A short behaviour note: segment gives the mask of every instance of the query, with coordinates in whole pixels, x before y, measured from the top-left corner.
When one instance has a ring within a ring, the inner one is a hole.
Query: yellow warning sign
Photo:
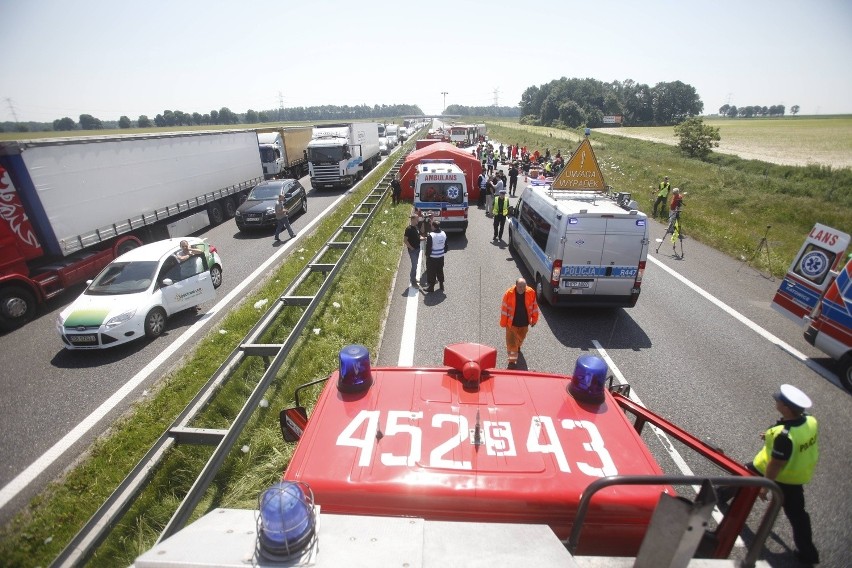
[[[554,180],[551,187],[556,190],[605,191],[605,183],[589,140],[585,138],[580,145]]]

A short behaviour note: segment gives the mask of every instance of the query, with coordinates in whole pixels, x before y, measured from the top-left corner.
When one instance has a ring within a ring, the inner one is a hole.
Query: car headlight
[[[242,212],[238,210],[235,213],[235,217],[237,218],[241,218],[242,216]]]
[[[135,314],[136,310],[137,309],[133,309],[113,317],[108,320],[103,326],[107,331],[113,328],[123,324],[130,320]]]

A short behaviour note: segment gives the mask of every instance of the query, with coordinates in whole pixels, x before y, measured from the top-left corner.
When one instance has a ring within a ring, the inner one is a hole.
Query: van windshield
[[[457,183],[430,183],[421,185],[420,194],[420,201],[428,203],[439,203],[462,204],[464,201],[464,192],[462,186]]]

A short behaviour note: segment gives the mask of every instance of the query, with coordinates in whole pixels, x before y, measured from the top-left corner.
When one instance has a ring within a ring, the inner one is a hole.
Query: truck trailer
[[[94,276],[115,258],[145,242],[187,235],[232,216],[247,192],[263,179],[256,131],[226,131],[43,139],[0,143],[0,292],[0,330],[11,330],[34,318],[37,305]]]
[[[312,138],[313,126],[301,126],[299,127],[281,127],[257,129],[259,150],[265,178],[293,178],[297,179],[306,174],[308,170],[307,151],[308,144]]]
[[[367,172],[377,165],[380,159],[378,123],[359,123],[330,124],[314,127],[313,138],[308,145],[307,150],[312,187],[319,189],[323,188],[350,187]]]

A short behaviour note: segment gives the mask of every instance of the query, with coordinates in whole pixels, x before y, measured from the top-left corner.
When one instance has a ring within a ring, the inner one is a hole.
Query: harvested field
[[[852,168],[852,116],[829,117],[800,117],[740,119],[705,118],[704,123],[720,129],[721,141],[717,152],[736,155],[744,159],[758,160],[776,164],[804,166],[814,164],[828,166],[834,169]],[[675,145],[679,142],[675,136],[673,127],[625,127],[617,129],[596,129],[602,133],[616,135]]]

